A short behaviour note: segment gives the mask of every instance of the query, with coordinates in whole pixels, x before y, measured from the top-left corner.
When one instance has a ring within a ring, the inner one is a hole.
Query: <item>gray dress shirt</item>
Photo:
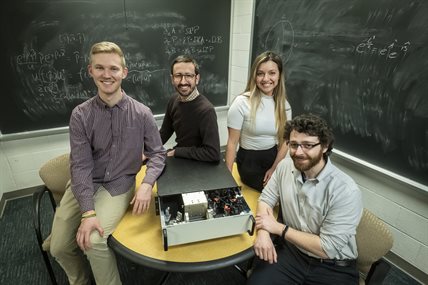
[[[303,181],[301,172],[296,169],[290,156],[280,162],[268,183],[264,189],[259,199],[273,208],[280,201],[284,223],[297,230],[318,235],[321,240],[321,246],[330,259],[356,259],[358,254],[355,237],[356,229],[361,217],[363,208],[360,190],[354,181],[346,174],[337,168],[328,160],[325,166],[316,178]],[[311,253],[299,248],[303,253],[319,258]]]

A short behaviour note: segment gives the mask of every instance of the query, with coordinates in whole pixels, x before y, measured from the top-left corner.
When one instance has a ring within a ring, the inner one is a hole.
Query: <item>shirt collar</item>
[[[324,167],[318,175],[317,178],[318,181],[320,181],[324,179],[330,175],[333,171],[333,165],[330,160],[328,156],[327,159],[326,163]]]
[[[184,102],[188,102],[192,101],[199,96],[199,92],[196,87],[195,88],[190,95],[186,96],[182,96],[179,94],[178,93],[179,97],[179,101]]]
[[[124,90],[121,90],[123,97],[122,95],[122,99],[113,107],[117,107],[116,106],[121,109],[125,109],[128,102],[129,102],[129,98],[126,94]],[[95,99],[99,107],[106,108],[110,108],[100,97],[98,94]]]
[[[260,91],[261,97],[267,99],[273,100],[274,98],[274,96],[272,95],[267,95],[264,93]]]
[[[121,109],[125,109],[128,102],[129,102],[129,98],[126,94],[124,90],[122,90],[122,96],[123,94],[122,99],[115,105],[117,106]]]

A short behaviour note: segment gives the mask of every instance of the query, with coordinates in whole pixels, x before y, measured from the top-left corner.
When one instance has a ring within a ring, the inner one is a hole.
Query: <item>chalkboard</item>
[[[129,71],[128,77],[122,85],[127,94],[150,107],[155,115],[165,113],[166,103],[173,92],[170,77],[170,64],[175,57],[181,54],[189,54],[195,57],[200,66],[201,80],[198,89],[216,106],[227,106],[230,29],[231,0],[202,1],[198,0],[181,0],[177,1],[159,0],[100,0],[82,1],[14,0],[2,2],[2,40],[1,67],[2,86],[0,112],[0,131],[4,134],[8,134],[68,126],[69,118],[72,108],[96,94],[95,85],[87,73],[88,55],[91,46],[96,42],[106,40],[116,42],[124,51]]]
[[[344,152],[424,185],[428,184],[428,1],[422,0],[408,1],[394,0],[256,0],[253,35],[252,58],[264,50],[274,50],[282,55],[286,71],[286,85],[289,99],[293,109],[293,115],[310,112],[322,116],[333,126],[336,139],[335,147]]]

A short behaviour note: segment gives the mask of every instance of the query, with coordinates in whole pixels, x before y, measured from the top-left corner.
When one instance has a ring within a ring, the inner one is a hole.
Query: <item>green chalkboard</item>
[[[428,5],[428,1],[422,0],[409,1],[389,0],[256,0],[252,54],[253,58],[259,53],[266,50],[274,50],[282,55],[287,77],[286,83],[289,99],[293,109],[293,115],[310,112],[322,116],[333,126],[336,137],[336,148],[351,155],[428,186]]]
[[[171,62],[177,55],[188,54],[193,55],[200,64],[201,78],[199,89],[215,106],[227,106],[230,33],[231,0],[210,1],[190,0],[169,1],[165,0],[142,0],[42,1],[13,0],[2,3],[1,20],[2,37],[1,68],[3,90],[0,95],[2,103],[0,107],[0,131],[4,134],[9,134],[67,126],[72,109],[78,104],[95,95],[96,90],[92,80],[87,74],[88,52],[93,43],[104,40],[116,42],[124,51],[130,73],[123,84],[124,90],[131,96],[150,107],[154,114],[163,114],[167,102],[173,91],[169,75]]]

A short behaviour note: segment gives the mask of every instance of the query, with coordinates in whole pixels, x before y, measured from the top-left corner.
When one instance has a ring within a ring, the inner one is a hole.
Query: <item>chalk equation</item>
[[[200,30],[200,26],[199,25],[189,26],[182,25],[174,26],[166,26],[165,24],[163,32],[164,37],[165,36],[173,36],[179,34],[189,35],[193,35],[197,34]]]
[[[52,52],[46,53],[39,51],[32,47],[27,45],[24,45],[22,53],[16,56],[16,64],[19,66],[25,66],[29,69],[34,70],[36,66],[46,64],[51,64],[58,59],[65,56],[65,49],[63,48],[56,49]]]
[[[32,91],[28,94],[36,95],[40,98],[56,100],[60,99],[69,100],[90,98],[92,93],[83,87],[91,80],[87,70],[87,65],[89,61],[89,53],[81,50],[82,46],[90,37],[83,32],[74,33],[62,33],[57,36],[54,50],[45,48],[39,50],[31,44],[25,44],[21,53],[15,56],[14,61],[16,71],[23,76],[26,87]],[[162,25],[163,35],[163,47],[159,48],[169,57],[181,54],[190,54],[195,56],[200,60],[214,61],[216,46],[224,44],[222,35],[202,35],[200,26],[196,25],[190,26],[181,25],[177,26]],[[165,70],[139,53],[126,52],[127,66],[130,71],[126,80],[134,84],[145,86],[149,85],[155,72],[164,73]],[[76,80],[87,83],[74,86],[68,82]]]
[[[208,37],[200,36],[185,36],[179,37],[177,36],[165,37],[164,43],[167,45],[182,45],[186,44],[190,45],[194,45],[215,44],[219,44],[223,43],[223,39],[222,36],[215,36]]]
[[[210,58],[214,59],[216,57],[206,57],[206,55],[211,55],[215,52],[216,46],[224,44],[223,36],[219,35],[205,35],[201,33],[201,29],[199,25],[188,26],[182,25],[184,26],[170,27],[164,27],[163,32],[163,36],[164,52],[170,57],[174,55],[181,54],[191,54],[195,56],[205,55],[205,58]]]
[[[401,44],[395,38],[391,43],[383,45],[383,44],[375,44],[376,36],[374,35],[364,40],[355,47],[355,53],[362,55],[383,57],[386,60],[391,60],[403,58],[409,51],[410,45],[411,45],[410,41],[407,41]]]
[[[82,33],[62,33],[58,35],[58,41],[63,44],[68,44],[77,43],[81,44],[85,42],[85,35]]]

